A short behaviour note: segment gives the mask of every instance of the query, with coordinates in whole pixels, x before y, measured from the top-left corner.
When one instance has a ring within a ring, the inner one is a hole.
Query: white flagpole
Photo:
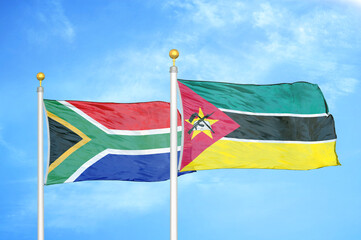
[[[170,99],[170,240],[177,240],[178,235],[177,226],[177,219],[178,221],[177,212],[177,182],[178,172],[177,149],[177,75],[178,69],[175,65],[175,59],[179,56],[179,52],[175,49],[173,49],[169,52],[169,56],[173,59],[173,66],[170,67],[171,96]]]
[[[39,72],[36,77],[40,81],[40,85],[37,89],[38,97],[38,240],[44,240],[44,181],[44,173],[43,164],[44,162],[43,145],[43,96],[44,90],[41,84],[45,77],[44,73]]]

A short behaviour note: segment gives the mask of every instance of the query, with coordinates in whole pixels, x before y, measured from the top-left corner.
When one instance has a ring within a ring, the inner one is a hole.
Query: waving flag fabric
[[[44,100],[48,121],[50,144],[49,161],[46,185],[59,183],[92,180],[158,181],[169,179],[170,155],[169,103],[163,102],[153,102],[126,104],[114,103],[105,103],[74,101],[66,101]],[[180,138],[181,127],[178,128]]]
[[[183,149],[180,169],[182,171],[227,168],[256,168],[279,169],[306,170],[329,166],[340,165],[335,151],[336,136],[333,117],[328,112],[328,108],[322,93],[317,85],[304,82],[289,84],[263,85],[248,85],[214,82],[179,80],[178,85],[180,90],[183,112],[184,127],[183,136]]]

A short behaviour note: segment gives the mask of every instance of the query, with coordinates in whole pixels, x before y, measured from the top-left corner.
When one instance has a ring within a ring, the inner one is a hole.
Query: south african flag
[[[178,80],[183,110],[183,147],[180,171],[200,170],[226,168],[255,168],[278,169],[306,170],[329,166],[340,165],[335,151],[336,137],[333,116],[329,114],[327,104],[321,91],[317,85],[305,82],[299,82],[288,84],[262,85],[249,85],[215,82]]]
[[[68,182],[73,182],[89,180],[115,180],[152,182],[165,180],[169,179],[170,163],[170,103],[162,102],[128,103],[107,103],[76,101],[66,101],[44,100],[48,122],[50,146],[46,185]],[[179,140],[181,136],[180,115],[178,115],[179,121]]]

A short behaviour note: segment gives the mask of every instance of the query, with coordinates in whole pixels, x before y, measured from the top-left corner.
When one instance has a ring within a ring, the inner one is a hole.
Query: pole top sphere
[[[178,50],[174,49],[173,49],[171,50],[170,50],[169,54],[170,58],[174,59],[174,61],[177,57],[178,59],[179,54]]]
[[[40,81],[44,80],[45,78],[45,74],[41,72],[39,72],[36,76],[36,78]]]

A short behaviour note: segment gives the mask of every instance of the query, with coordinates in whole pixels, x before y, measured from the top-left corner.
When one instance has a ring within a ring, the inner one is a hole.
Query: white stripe
[[[228,138],[225,137],[220,139],[220,140],[224,140],[240,142],[249,142],[266,143],[282,143],[299,144],[314,144],[331,142],[335,142],[337,140],[335,139],[319,141],[289,141],[271,140],[256,140],[246,139]]]
[[[74,111],[83,117],[91,123],[96,126],[103,131],[108,134],[117,135],[144,135],[161,134],[170,133],[170,128],[151,129],[149,130],[115,130],[109,129],[94,119],[89,116],[79,109],[71,104],[71,103],[64,101],[57,101],[60,103]],[[182,127],[178,125],[177,131],[182,131]]]
[[[177,88],[180,101],[181,114],[182,130],[184,127],[184,115],[182,97],[179,86],[179,82],[177,80]],[[179,172],[182,165],[183,152],[183,148],[181,148],[181,151],[178,164],[178,170]],[[184,140],[184,131],[182,131],[181,144],[181,146],[183,146]]]
[[[226,112],[241,114],[249,115],[262,116],[280,116],[297,117],[317,117],[328,116],[330,115],[326,113],[314,114],[301,114],[283,113],[262,113],[248,112],[235,110],[219,108],[221,111]]]
[[[144,155],[157,154],[168,153],[170,152],[170,148],[158,148],[160,149],[139,150],[127,150],[111,149],[107,149],[99,153],[92,158],[86,162],[75,172],[64,182],[73,182],[87,169],[98,161],[104,157],[109,154],[126,155]],[[180,151],[182,146],[178,146],[178,151]]]

